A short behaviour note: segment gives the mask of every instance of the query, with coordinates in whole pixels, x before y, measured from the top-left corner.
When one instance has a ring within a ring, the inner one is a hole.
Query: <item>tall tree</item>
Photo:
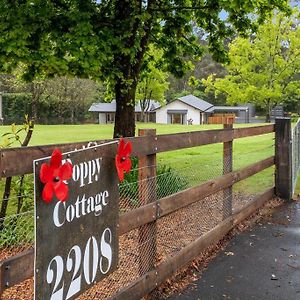
[[[277,13],[274,17],[270,18],[268,22],[260,27],[257,34],[248,39],[240,37],[233,41],[230,46],[229,55],[230,62],[227,67],[228,75],[223,78],[215,78],[213,74],[204,82],[207,87],[207,91],[213,89],[216,94],[222,93],[226,95],[228,103],[252,102],[264,109],[266,113],[266,121],[270,123],[270,114],[275,105],[290,102],[292,98],[300,96],[300,40],[299,11],[295,10],[293,15],[288,18],[281,13]]]
[[[145,55],[150,42],[164,51],[162,63],[167,70],[178,76],[182,76],[188,67],[185,57],[192,59],[201,57],[203,47],[197,43],[196,34],[193,30],[192,21],[206,32],[209,48],[215,59],[226,60],[225,50],[223,44],[224,39],[238,31],[246,35],[267,17],[268,12],[276,8],[287,11],[288,0],[236,0],[232,1],[214,0],[74,0],[0,0],[0,67],[2,71],[8,72],[22,62],[27,66],[24,75],[24,79],[31,79],[37,74],[46,74],[50,76],[56,74],[70,74],[98,79],[109,79],[114,88],[117,105],[114,135],[132,136],[135,132],[134,114],[135,94]],[[227,12],[226,18],[222,17],[222,12]]]
[[[97,96],[98,96],[97,85],[94,81],[86,79],[75,78],[71,78],[64,76],[54,78],[45,82],[45,90],[44,95],[48,102],[52,101],[57,103],[57,113],[59,117],[61,123],[63,123],[64,116],[68,115],[68,118],[72,124],[76,123],[76,116],[82,114],[82,111],[87,110],[93,101],[95,101]]]
[[[142,72],[137,86],[136,95],[136,99],[139,103],[141,108],[142,114],[142,121],[144,122],[147,120],[145,119],[146,115],[145,112],[149,110],[151,103],[151,99],[162,104],[165,102],[165,93],[168,88],[169,84],[167,80],[168,78],[168,73],[160,69],[158,65],[159,60],[161,60],[162,56],[162,51],[154,48],[150,47],[149,51],[146,56],[145,61],[146,66],[144,67]]]

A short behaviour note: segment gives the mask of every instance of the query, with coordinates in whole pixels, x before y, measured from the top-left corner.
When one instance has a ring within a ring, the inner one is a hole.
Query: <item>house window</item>
[[[113,123],[115,120],[115,113],[107,113],[106,116],[106,123]]]
[[[183,114],[171,114],[171,123],[174,124],[183,124]]]
[[[169,110],[167,111],[168,115],[168,123],[175,124],[187,124],[187,114],[188,110]]]

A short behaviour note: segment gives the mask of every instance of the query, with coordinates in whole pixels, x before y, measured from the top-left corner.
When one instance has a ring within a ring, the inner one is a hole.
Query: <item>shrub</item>
[[[291,113],[290,117],[291,115],[291,121],[293,122],[297,122],[300,116],[298,113]]]
[[[156,173],[156,186],[157,200],[167,196],[178,192],[187,188],[188,186],[188,181],[184,178],[180,176],[180,174],[169,166],[163,165],[158,165]],[[126,174],[124,180],[119,186],[120,199],[124,199],[128,200],[132,206],[139,206],[138,191],[138,159],[133,157],[132,162],[132,170],[130,173]]]

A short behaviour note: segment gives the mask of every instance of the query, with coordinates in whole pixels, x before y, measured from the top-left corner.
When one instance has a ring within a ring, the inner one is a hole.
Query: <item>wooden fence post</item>
[[[232,172],[233,168],[233,148],[232,150],[233,144],[233,140],[226,142],[223,143],[223,175]],[[233,199],[232,192],[232,186],[231,186],[226,189],[223,190],[223,208],[222,206],[223,220],[224,220],[228,217],[228,213],[232,214],[232,203]],[[233,130],[233,124],[224,124],[223,126],[224,130]]]
[[[156,186],[156,154],[150,154],[152,155],[143,156],[139,157],[139,165],[138,163],[139,170],[138,182],[139,191],[139,196],[140,206],[145,205],[151,203],[155,203],[157,199]],[[157,226],[156,221],[154,221],[145,225],[144,225],[139,228],[139,273],[141,276],[150,271],[154,269],[157,257],[157,244],[156,246],[157,238]],[[140,136],[156,136],[156,129],[139,129],[138,134]],[[157,291],[152,291],[145,299],[156,299]],[[153,216],[155,220],[157,216]]]
[[[276,118],[275,121],[275,192],[277,196],[285,200],[292,200],[292,155],[291,132],[291,118]]]

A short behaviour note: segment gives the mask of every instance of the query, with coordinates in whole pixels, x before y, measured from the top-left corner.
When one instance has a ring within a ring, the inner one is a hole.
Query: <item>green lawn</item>
[[[30,145],[39,145],[84,141],[89,141],[112,138],[113,134],[113,125],[106,125],[91,124],[87,125],[35,125],[34,133]],[[193,131],[215,129],[222,128],[222,125],[173,125],[150,123],[138,123],[136,133],[138,133],[138,129],[143,128],[154,128],[157,130],[157,134],[163,134]],[[0,135],[10,131],[10,126],[0,126]],[[252,126],[248,124],[239,124],[234,127],[241,127]]]

